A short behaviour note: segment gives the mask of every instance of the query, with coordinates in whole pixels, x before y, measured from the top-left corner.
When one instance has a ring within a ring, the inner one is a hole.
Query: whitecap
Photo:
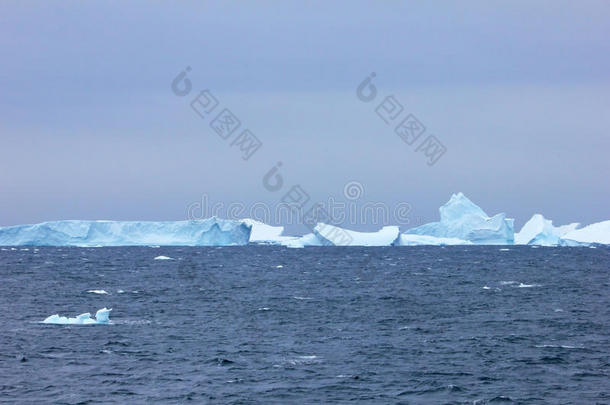
[[[125,293],[125,291],[120,289],[116,291],[118,292],[116,293],[118,293],[120,294]]]
[[[257,309],[260,311],[267,311],[271,309],[268,307],[262,307]]]
[[[539,287],[542,285],[538,284],[527,284],[521,283],[516,287],[521,288],[528,288]]]
[[[517,282],[515,281],[500,281],[500,284],[503,285],[508,285],[517,284]]]
[[[166,256],[158,256],[153,259],[155,260],[174,260],[173,258]]]
[[[505,248],[503,248],[498,250],[502,251],[509,251],[512,249]]]
[[[278,268],[283,268],[283,265],[278,265],[274,267],[277,268],[280,269]]]
[[[488,286],[483,286],[482,288],[486,290],[490,290],[491,288]]]
[[[580,347],[568,345],[558,345],[548,344],[544,344],[542,345],[535,345],[536,348],[553,348],[572,349],[584,349],[584,347]]]
[[[291,297],[298,300],[311,300],[314,298],[307,297],[295,296]]]
[[[88,293],[101,294],[110,294],[107,291],[103,290],[87,290]]]

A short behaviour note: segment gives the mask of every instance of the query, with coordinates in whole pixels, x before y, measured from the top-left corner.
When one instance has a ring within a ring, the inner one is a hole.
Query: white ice
[[[386,226],[376,232],[359,232],[345,229],[322,223],[318,223],[314,229],[315,236],[325,245],[338,246],[391,246],[397,240],[399,233],[399,228],[396,226]]]
[[[462,240],[457,238],[447,238],[424,235],[411,234],[403,233],[399,237],[395,245],[402,246],[407,246],[430,245],[440,246],[453,245],[469,245],[473,244],[469,241]]]
[[[109,319],[109,314],[112,309],[102,308],[96,312],[95,319],[91,317],[91,313],[84,313],[75,317],[71,318],[57,315],[59,314],[52,315],[43,320],[42,323],[49,324],[72,325],[81,325],[104,324],[112,323]]]
[[[21,225],[5,227],[0,227],[0,245],[15,246],[19,245],[52,246],[148,246],[152,245],[167,246],[173,245],[186,246],[211,246],[246,245],[250,239],[251,226],[241,221],[224,220],[213,217],[203,220],[154,222],[142,221],[100,221],[72,220],[47,222],[31,225]]]
[[[573,230],[563,235],[560,242],[562,245],[571,246],[586,245],[595,243],[600,244],[610,244],[610,220],[605,221],[592,224],[580,229]]]

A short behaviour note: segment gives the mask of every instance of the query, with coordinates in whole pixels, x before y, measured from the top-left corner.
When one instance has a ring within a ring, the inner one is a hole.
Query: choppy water
[[[231,248],[51,248],[0,250],[0,402],[13,403],[186,403],[320,403],[343,402],[380,403],[492,403],[509,400],[518,403],[610,403],[610,316],[609,301],[610,249],[499,247],[309,248],[239,247]],[[73,316],[110,306],[112,325],[78,326],[43,325],[38,322],[52,314]],[[175,260],[152,260],[162,254]],[[93,293],[88,290],[105,290],[108,294]]]

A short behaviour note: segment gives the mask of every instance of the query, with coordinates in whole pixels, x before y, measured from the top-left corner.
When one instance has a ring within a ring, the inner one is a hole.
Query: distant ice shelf
[[[578,222],[557,227],[541,214],[535,214],[518,233],[514,233],[514,220],[501,213],[490,217],[462,193],[452,194],[448,202],[439,208],[440,220],[400,232],[398,226],[386,226],[375,232],[359,232],[320,222],[313,228],[312,232],[302,236],[285,236],[283,226],[273,226],[253,219],[229,220],[219,219],[214,217],[202,220],[153,222],[145,221],[91,221],[81,220],[45,222],[40,224],[0,227],[0,246],[80,246],[84,247],[103,246],[235,246],[251,244],[276,245],[292,248],[301,248],[311,246],[400,246],[497,245],[584,246],[599,244],[610,244],[610,221],[597,222],[580,229]],[[156,256],[155,260],[170,260],[165,256]]]

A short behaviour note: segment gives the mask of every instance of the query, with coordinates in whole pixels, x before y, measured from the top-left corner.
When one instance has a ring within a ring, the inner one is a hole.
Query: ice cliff
[[[247,245],[250,237],[251,226],[240,221],[224,220],[213,217],[203,220],[154,222],[128,221],[87,221],[73,220],[46,222],[38,224],[0,227],[0,245],[67,246],[117,246],[160,245],[209,246]]]

